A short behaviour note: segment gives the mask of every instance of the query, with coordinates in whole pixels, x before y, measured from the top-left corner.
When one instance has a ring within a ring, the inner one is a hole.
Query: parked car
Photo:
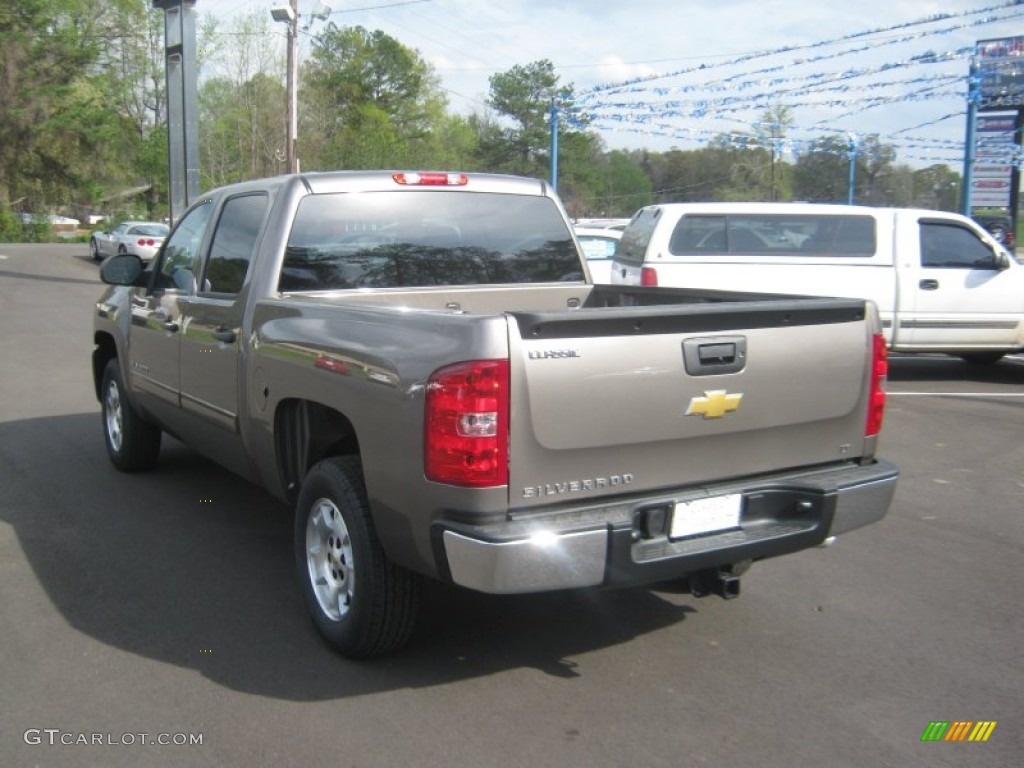
[[[1013,221],[1010,216],[990,215],[986,216],[977,216],[973,218],[983,227],[1000,243],[1008,249],[1012,250],[1015,246],[1015,230]]]
[[[81,223],[76,219],[64,216],[52,214],[45,214],[21,213],[19,216],[23,225],[30,226],[37,222],[46,222],[56,230],[75,230]]]
[[[618,231],[623,231],[630,221],[630,218],[597,218],[585,219],[578,219],[574,221],[574,227],[581,228],[610,229]]]
[[[621,230],[606,228],[596,228],[575,226],[574,229],[581,246],[590,270],[593,282],[601,284],[611,283],[611,265],[616,253],[616,249],[622,234]]]
[[[119,224],[108,232],[94,232],[90,240],[90,252],[93,259],[98,260],[113,254],[134,254],[147,263],[151,260],[169,233],[169,227],[161,222],[127,221]]]

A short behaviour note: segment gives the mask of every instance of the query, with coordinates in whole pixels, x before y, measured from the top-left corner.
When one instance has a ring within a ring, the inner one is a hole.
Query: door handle
[[[932,279],[924,279],[919,281],[919,287],[923,290],[936,290],[939,288],[939,284],[938,280]]]
[[[218,328],[212,332],[213,338],[220,342],[227,344],[233,343],[237,338],[236,334],[233,330],[224,328]]]

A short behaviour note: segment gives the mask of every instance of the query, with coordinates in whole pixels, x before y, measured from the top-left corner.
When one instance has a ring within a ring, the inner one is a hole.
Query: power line
[[[824,47],[888,32],[959,18],[964,18],[984,13],[989,13],[1020,5],[1020,0],[1012,0],[999,5],[953,13],[936,14],[925,18],[870,30],[864,30],[829,40],[819,41],[812,44],[784,46],[773,49],[742,54],[726,61],[692,67],[677,71],[646,76],[625,81],[596,87],[582,94],[578,98],[582,99],[590,95],[669,78],[745,62],[777,55]],[[996,20],[1007,20],[1024,15],[1024,11],[1019,11]],[[991,19],[984,19],[969,26],[992,23]]]

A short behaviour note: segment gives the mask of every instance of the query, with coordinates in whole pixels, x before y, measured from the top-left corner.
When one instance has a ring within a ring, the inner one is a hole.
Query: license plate
[[[731,494],[675,503],[669,535],[673,539],[725,530],[739,526],[742,503],[742,494]]]

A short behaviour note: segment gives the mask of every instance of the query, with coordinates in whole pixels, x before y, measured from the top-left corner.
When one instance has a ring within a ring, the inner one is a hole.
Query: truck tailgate
[[[708,483],[778,470],[852,459],[862,453],[870,364],[870,327],[864,302],[794,301],[785,305],[731,305],[630,309],[583,309],[571,314],[509,314],[512,406],[510,421],[510,501],[514,509],[596,496]]]

